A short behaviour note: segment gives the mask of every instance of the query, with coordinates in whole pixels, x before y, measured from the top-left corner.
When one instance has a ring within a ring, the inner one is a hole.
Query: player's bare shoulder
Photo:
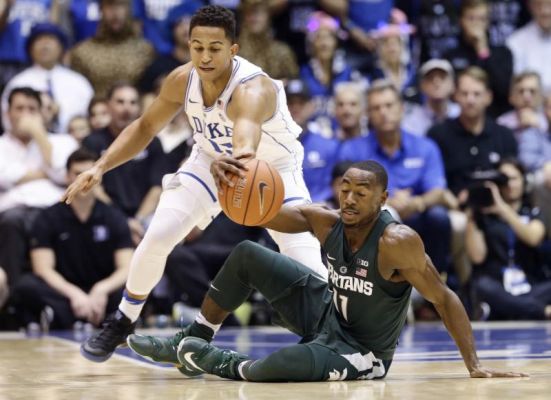
[[[183,99],[182,93],[186,92],[189,79],[193,66],[191,62],[189,62],[176,68],[169,73],[163,82],[160,95],[168,100],[181,102]]]
[[[383,234],[379,240],[379,264],[390,276],[392,271],[407,268],[417,264],[412,261],[425,259],[424,245],[419,235],[416,231],[404,224],[389,224],[386,228]],[[384,271],[381,271],[384,277]]]
[[[254,77],[243,82],[236,86],[234,93],[245,92],[251,94],[257,93],[265,96],[273,95],[275,96],[277,92],[274,83],[271,78],[263,74]]]
[[[228,109],[228,114],[236,114],[244,112],[248,113],[261,114],[264,120],[271,118],[276,109],[277,99],[277,90],[272,80],[268,77],[263,75],[259,75],[236,86],[232,94],[232,99]]]

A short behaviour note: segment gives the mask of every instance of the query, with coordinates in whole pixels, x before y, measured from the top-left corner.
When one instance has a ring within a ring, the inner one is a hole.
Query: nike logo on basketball
[[[264,214],[263,210],[264,206],[264,191],[268,184],[262,181],[261,181],[258,186],[259,192],[260,204],[260,215],[262,215]]]
[[[192,358],[192,356],[196,353],[192,352],[189,352],[184,354],[184,358],[187,363],[188,363],[194,368],[200,371],[205,372],[203,369],[196,365],[196,364]]]

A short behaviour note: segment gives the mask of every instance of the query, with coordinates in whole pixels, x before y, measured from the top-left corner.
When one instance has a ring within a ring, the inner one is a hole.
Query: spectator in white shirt
[[[419,70],[420,86],[423,101],[422,105],[411,103],[406,103],[402,126],[404,130],[417,136],[425,136],[428,130],[434,125],[442,122],[447,118],[455,118],[459,116],[460,112],[460,106],[450,100],[455,90],[454,79],[454,73],[453,68],[449,61],[442,59],[433,59],[424,63]]]
[[[70,153],[76,149],[77,143],[72,137],[66,134],[49,135],[46,129],[41,112],[41,98],[38,92],[30,88],[15,88],[8,96],[8,117],[11,128],[0,137],[0,239],[0,264],[7,274],[10,284],[14,282],[25,265],[27,258],[28,239],[26,233],[40,209],[52,205],[59,200],[63,191],[62,187],[65,177],[65,163]]]
[[[518,141],[520,133],[526,129],[533,128],[545,131],[547,130],[547,121],[542,110],[542,87],[540,75],[536,72],[532,71],[527,71],[514,76],[512,81],[509,98],[509,102],[514,108],[514,109],[500,116],[497,120],[498,124],[505,126],[513,131]]]
[[[67,40],[63,32],[55,25],[48,23],[34,25],[27,42],[27,48],[33,65],[12,78],[7,84],[2,96],[2,114],[6,120],[8,104],[7,98],[12,89],[18,87],[30,87],[40,92],[45,92],[49,94],[58,106],[57,122],[55,132],[67,132],[69,120],[76,115],[86,115],[88,104],[94,94],[92,86],[84,76],[60,64]]]
[[[531,22],[511,35],[507,41],[507,46],[512,50],[514,61],[514,73],[517,74],[526,71],[534,71],[540,74],[545,92],[551,90],[551,69],[548,64],[551,56],[551,0],[529,0],[529,6],[533,19]]]

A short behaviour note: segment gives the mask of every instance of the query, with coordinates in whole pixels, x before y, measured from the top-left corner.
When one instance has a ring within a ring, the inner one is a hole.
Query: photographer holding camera
[[[484,184],[476,184],[469,189],[466,213],[468,217],[466,232],[466,248],[468,256],[474,265],[473,278],[474,287],[479,300],[489,305],[492,319],[551,319],[551,280],[543,280],[540,273],[541,265],[539,246],[545,235],[545,226],[539,218],[539,211],[528,203],[524,195],[525,183],[523,167],[514,159],[505,159],[500,162],[496,173],[490,174]]]
[[[487,73],[479,67],[474,66],[465,69],[458,74],[454,99],[460,107],[460,114],[457,118],[449,119],[432,127],[428,132],[428,136],[435,141],[441,150],[448,188],[461,200],[463,192],[471,182],[470,176],[474,171],[492,169],[502,158],[517,157],[517,144],[512,131],[495,123],[487,114],[487,110],[491,103],[493,98]],[[455,210],[450,210],[449,215],[452,228],[451,252],[454,266],[461,285],[465,285],[469,280],[471,272],[471,264],[465,254],[465,232],[467,220],[465,213]]]

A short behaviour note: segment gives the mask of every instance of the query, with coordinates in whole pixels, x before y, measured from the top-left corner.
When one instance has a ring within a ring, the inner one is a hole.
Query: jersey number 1
[[[346,321],[348,320],[347,315],[348,297],[343,295],[338,295],[337,291],[335,289],[333,292],[333,300],[336,308]],[[340,307],[339,305],[340,302]]]

